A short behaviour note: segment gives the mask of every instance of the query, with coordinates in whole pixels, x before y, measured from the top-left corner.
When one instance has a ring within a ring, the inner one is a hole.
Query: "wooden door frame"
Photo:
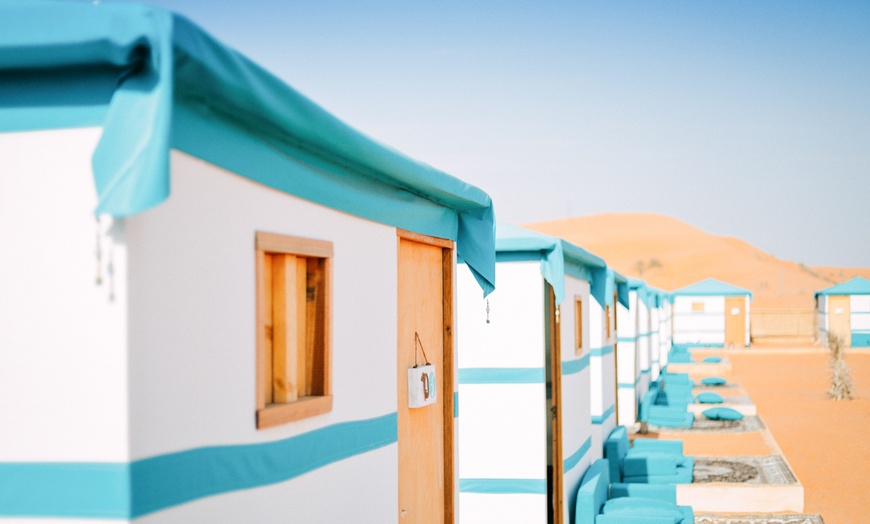
[[[851,295],[828,295],[827,304],[828,326],[828,334],[834,333],[833,320],[836,314],[831,302],[840,302],[844,306],[844,313],[845,317],[844,324],[845,331],[839,333],[842,338],[844,347],[851,347],[851,335],[852,331],[851,320]]]
[[[553,511],[553,523],[558,524],[565,523],[564,512],[564,483],[563,460],[562,417],[561,352],[561,342],[560,321],[555,302],[555,294],[552,286],[545,282],[547,305],[547,319],[549,330],[549,336],[545,343],[546,350],[549,355],[551,391],[553,403],[549,421],[551,425],[552,439],[548,446],[552,446],[552,469],[553,481],[552,485],[553,493],[550,501]]]
[[[453,330],[454,320],[454,242],[450,240],[426,235],[397,228],[397,250],[401,239],[441,248],[442,258],[442,350],[443,376],[440,380],[440,391],[443,401],[443,435],[444,513],[445,524],[454,524],[456,503],[455,498],[455,440],[454,405],[455,371]]]
[[[619,387],[618,360],[619,356],[618,351],[618,324],[617,320],[619,303],[618,300],[618,291],[614,291],[614,305],[613,310],[614,314],[612,335],[613,339],[614,371],[614,419],[616,424],[619,425]]]
[[[746,347],[746,330],[747,326],[746,313],[746,297],[742,295],[737,296],[725,296],[725,313],[725,334],[724,347],[729,347],[728,335],[729,331],[729,320],[732,316],[731,311],[728,304],[730,300],[733,302],[740,298],[741,319],[742,329],[740,333],[739,347]]]

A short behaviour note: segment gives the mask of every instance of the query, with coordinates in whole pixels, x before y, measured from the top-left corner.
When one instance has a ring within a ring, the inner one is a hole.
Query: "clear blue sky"
[[[520,223],[607,212],[653,212],[671,215],[713,233],[739,237],[778,257],[814,265],[870,266],[870,5],[869,1],[737,0],[427,1],[308,0],[304,1],[156,0],[150,3],[175,10],[271,71],[351,125],[409,155],[481,187],[493,196],[499,220]]]

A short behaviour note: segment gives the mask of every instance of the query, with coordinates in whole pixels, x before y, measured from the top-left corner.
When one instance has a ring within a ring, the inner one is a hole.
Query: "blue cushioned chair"
[[[642,400],[639,409],[639,421],[663,427],[691,428],[694,421],[694,415],[687,411],[688,404],[693,403],[694,399],[691,395],[685,396],[678,396],[670,395],[652,386]]]
[[[631,448],[626,429],[622,426],[617,426],[604,442],[604,455],[609,467],[608,473],[615,484],[624,483],[667,484],[691,483],[693,479],[694,459],[683,455],[682,441],[667,441],[647,439],[637,439]],[[653,490],[645,496],[667,499],[667,491],[656,496],[651,495],[657,490]]]
[[[689,373],[662,373],[661,378],[666,388],[672,385],[684,384],[685,385],[687,384],[693,387],[695,385],[693,380],[689,378]]]
[[[606,460],[600,459],[592,464],[584,474],[576,496],[574,524],[694,524],[694,516],[691,506],[675,506],[676,492],[673,486],[667,486],[673,490],[673,501],[658,500],[636,495],[643,492],[643,489],[620,488],[619,495],[614,497],[611,490],[608,464]]]

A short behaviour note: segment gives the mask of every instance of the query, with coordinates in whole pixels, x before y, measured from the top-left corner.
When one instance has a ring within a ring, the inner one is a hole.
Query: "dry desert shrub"
[[[849,373],[849,369],[844,359],[845,349],[844,340],[840,334],[829,333],[828,340],[828,347],[831,352],[831,356],[830,365],[832,373],[832,385],[829,394],[829,398],[836,400],[852,400],[852,385]]]

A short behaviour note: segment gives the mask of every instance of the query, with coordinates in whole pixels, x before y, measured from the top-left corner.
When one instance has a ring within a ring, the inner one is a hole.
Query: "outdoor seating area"
[[[583,477],[577,496],[575,507],[575,524],[694,524],[693,509],[688,506],[677,506],[675,494],[668,500],[663,500],[659,497],[653,498],[647,495],[646,491],[640,490],[634,491],[623,489],[614,492],[610,480],[610,467],[607,460],[599,459],[588,468]]]
[[[661,424],[661,419],[648,419],[647,434],[634,434],[632,449],[663,443],[679,443],[680,451],[689,447],[703,449],[703,453],[687,455],[693,460],[692,481],[685,483],[675,483],[676,501],[680,504],[692,506],[696,513],[744,512],[769,513],[780,511],[803,512],[803,487],[791,469],[772,435],[756,412],[751,400],[740,386],[731,381],[729,374],[689,377],[689,373],[673,373],[670,363],[660,378],[664,385],[659,387],[656,395],[672,390],[670,410],[675,414],[683,407],[694,416],[692,425]],[[684,349],[693,361],[709,358],[710,349]],[[616,444],[623,435],[615,431],[611,448],[618,457],[621,448]],[[729,449],[741,449],[752,454],[729,455]],[[694,386],[687,397],[686,383]],[[691,354],[696,351],[706,356],[697,357]],[[677,405],[679,399],[690,403]],[[659,462],[654,467],[662,468]]]

